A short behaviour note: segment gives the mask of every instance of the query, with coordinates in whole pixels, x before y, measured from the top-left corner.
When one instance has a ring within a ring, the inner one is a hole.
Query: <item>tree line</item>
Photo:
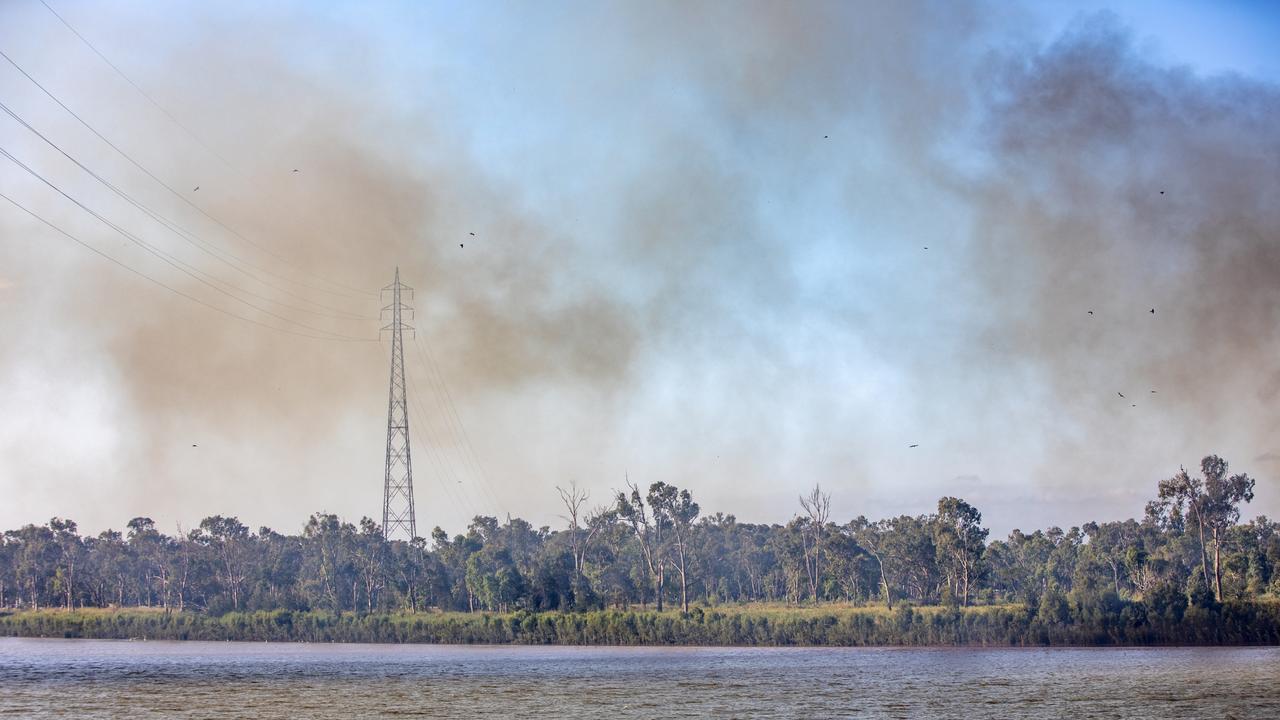
[[[787,524],[751,524],[722,513],[704,515],[690,491],[659,481],[645,489],[630,482],[606,504],[591,505],[589,494],[575,486],[558,489],[564,508],[564,526],[536,528],[519,518],[475,517],[464,533],[451,536],[441,529],[411,541],[386,541],[380,527],[368,517],[353,525],[327,513],[314,513],[296,536],[262,527],[255,532],[233,517],[212,516],[186,534],[167,535],[145,516],[131,519],[123,530],[82,537],[73,521],[59,518],[5,532],[0,541],[0,609],[146,607],[211,616],[278,611],[365,615],[443,610],[473,612],[620,612],[679,608],[681,617],[726,604],[760,602],[812,606],[835,603],[887,606],[889,610],[922,606],[1022,606],[1047,623],[1069,623],[1096,608],[1119,610],[1139,602],[1144,613],[1179,621],[1188,612],[1280,597],[1280,525],[1263,517],[1240,523],[1241,506],[1253,500],[1254,478],[1229,472],[1226,460],[1209,455],[1196,475],[1183,470],[1159,484],[1142,520],[1087,523],[1077,528],[1012,532],[1006,539],[989,540],[980,511],[961,498],[943,497],[934,512],[872,521],[860,516],[842,524],[830,518],[830,496],[818,487],[800,498],[796,515]]]

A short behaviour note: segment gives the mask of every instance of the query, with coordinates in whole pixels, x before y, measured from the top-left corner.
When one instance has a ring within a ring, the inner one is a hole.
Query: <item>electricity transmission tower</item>
[[[413,490],[405,371],[403,357],[403,330],[414,331],[413,327],[402,322],[402,310],[413,314],[413,308],[402,303],[402,292],[407,292],[411,299],[414,290],[400,282],[397,266],[394,283],[382,289],[384,294],[390,292],[392,296],[391,303],[382,309],[383,313],[392,312],[392,321],[381,330],[392,332],[390,383],[388,409],[383,514],[382,526],[386,540],[403,531],[406,541],[417,537]]]

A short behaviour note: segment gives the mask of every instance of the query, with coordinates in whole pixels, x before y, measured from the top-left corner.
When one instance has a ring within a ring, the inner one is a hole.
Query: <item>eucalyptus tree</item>
[[[815,484],[814,488],[807,494],[799,498],[800,503],[807,516],[807,521],[801,528],[804,563],[811,597],[815,605],[821,601],[820,588],[822,581],[822,563],[824,551],[824,543],[830,512],[830,494],[822,492],[820,486]]]
[[[173,549],[169,558],[169,574],[173,579],[174,594],[179,612],[184,611],[190,598],[193,584],[193,568],[197,560],[199,530],[192,530],[184,535],[180,532],[176,537],[172,538],[171,545]]]
[[[767,542],[767,548],[771,551],[774,562],[773,579],[782,581],[782,596],[788,603],[799,603],[803,601],[807,587],[807,568],[806,539],[808,518],[796,516],[790,522],[770,533]]]
[[[30,524],[6,533],[7,544],[13,548],[12,559],[17,591],[30,608],[38,610],[45,599],[50,577],[57,566],[57,546],[53,532],[47,527]]]
[[[845,529],[854,539],[856,543],[874,559],[884,602],[890,610],[893,606],[893,596],[892,589],[897,576],[897,570],[895,553],[896,545],[893,541],[893,529],[888,520],[874,522],[870,521],[864,516],[860,516],[848,524]]]
[[[254,559],[249,528],[234,517],[226,517],[218,515],[205,518],[200,524],[199,541],[214,552],[215,574],[224,591],[230,595],[232,610],[240,609],[250,564]]]
[[[1050,527],[1043,535],[1052,545],[1045,563],[1044,572],[1048,581],[1048,589],[1058,589],[1065,593],[1070,591],[1074,586],[1075,570],[1085,538],[1079,527],[1074,526],[1065,531],[1057,527]]]
[[[353,563],[350,550],[355,529],[348,523],[342,523],[336,515],[327,513],[316,513],[311,516],[303,530],[303,537],[307,548],[304,578],[304,590],[312,597],[315,604],[333,611],[344,610],[347,580],[352,573]]]
[[[663,513],[656,512],[648,506],[637,485],[633,484],[628,479],[627,484],[630,493],[617,492],[615,513],[618,518],[630,528],[644,562],[650,584],[654,591],[657,611],[662,612],[665,580],[667,520]],[[642,594],[641,605],[646,602]]]
[[[365,611],[372,613],[378,600],[378,593],[387,585],[386,570],[389,558],[389,548],[381,527],[374,520],[364,516],[360,522],[358,533],[350,535],[352,557],[365,602]],[[357,603],[356,597],[357,593],[353,593],[353,605]]]
[[[172,571],[173,540],[157,531],[153,519],[146,517],[135,517],[126,524],[128,546],[131,551],[135,575],[138,580],[139,592],[145,595],[144,605],[152,605],[155,598],[159,597],[159,604],[167,610],[170,605],[170,590]]]
[[[1013,529],[1007,539],[994,541],[988,545],[986,553],[991,573],[992,588],[1007,598],[1019,600],[1029,605],[1038,605],[1040,599],[1054,582],[1049,571],[1050,558],[1055,550],[1055,543],[1045,531],[1037,530],[1029,535],[1019,529]]]
[[[440,597],[447,595],[448,589],[437,557],[431,553],[425,539],[417,537],[408,542],[391,543],[391,555],[389,562],[392,568],[395,590],[405,608],[411,612],[417,612],[439,602]]]
[[[929,515],[915,516],[903,515],[887,521],[887,545],[891,556],[900,568],[901,587],[905,595],[921,603],[928,603],[935,600],[941,583],[934,532],[935,518]]]
[[[304,556],[303,545],[300,537],[284,535],[264,526],[259,529],[256,542],[260,559],[255,568],[257,572],[254,581],[254,606],[266,608],[296,608],[304,605],[298,596]]]
[[[761,524],[736,524],[735,535],[738,539],[732,551],[735,571],[741,596],[753,600],[769,599],[769,583],[770,569],[776,566],[777,558],[769,540],[775,531],[774,527]]]
[[[83,550],[83,544],[77,532],[78,528],[74,521],[55,517],[50,520],[48,525],[57,548],[57,565],[54,577],[54,584],[66,609],[74,609],[77,570]]]
[[[1227,529],[1240,519],[1240,504],[1250,502],[1254,495],[1255,480],[1244,474],[1228,475],[1228,462],[1215,455],[1202,458],[1201,467],[1203,478],[1192,478],[1183,467],[1174,477],[1160,482],[1158,486],[1160,509],[1170,514],[1183,512],[1195,522],[1201,555],[1201,570],[1206,583],[1211,581],[1216,601],[1222,601],[1221,570],[1221,554],[1223,537]],[[1209,560],[1209,543],[1213,548],[1213,573],[1210,581]]]
[[[1089,613],[1112,612],[1122,595],[1142,601],[1156,622],[1178,623],[1182,608],[1214,608],[1216,598],[1236,600],[1280,593],[1280,526],[1264,518],[1240,525],[1240,507],[1253,497],[1254,480],[1227,472],[1226,463],[1211,455],[1202,465],[1203,477],[1179,476],[1158,486],[1162,496],[1142,521],[1088,523],[1079,528],[1014,533],[988,544],[981,513],[960,498],[941,498],[935,514],[871,521],[861,517],[838,530],[825,521],[827,498],[817,487],[801,501],[804,513],[785,525],[740,523],[730,514],[703,515],[691,492],[656,482],[644,493],[631,483],[612,508],[584,512],[588,496],[574,487],[561,492],[567,523],[559,532],[514,518],[475,517],[464,533],[452,537],[437,527],[428,540],[387,543],[372,520],[364,519],[358,527],[327,513],[314,514],[298,536],[262,528],[254,535],[235,518],[212,516],[188,534],[165,535],[145,516],[128,521],[126,534],[108,530],[94,537],[81,537],[73,523],[59,519],[6,532],[0,540],[0,607],[151,605],[212,613],[280,608],[370,612],[392,609],[583,610],[655,602],[662,608],[676,596],[665,580],[679,577],[682,611],[699,601],[787,601],[882,598],[890,608],[903,601],[930,603],[946,598],[965,603],[1019,599],[1047,620],[1091,623]]]
[[[735,599],[741,596],[741,583],[734,559],[734,550],[743,540],[739,538],[740,528],[734,516],[720,513],[703,517],[698,520],[695,530],[696,543],[698,547],[693,563],[693,574],[700,579],[703,597],[709,600],[723,601]]]
[[[16,549],[16,544],[10,541],[6,533],[0,533],[0,611],[8,606],[8,593],[16,584],[14,572]]]
[[[945,497],[939,500],[934,525],[935,530],[934,537],[936,552],[941,565],[947,569],[948,576],[959,592],[962,606],[968,606],[972,581],[979,571],[979,566],[982,561],[988,530],[981,527],[981,512],[960,498]]]
[[[694,502],[690,492],[662,482],[656,482],[650,486],[647,499],[658,526],[665,525],[670,528],[669,542],[673,551],[665,554],[669,563],[674,567],[680,578],[681,601],[682,611],[686,613],[689,611],[687,570],[688,566],[689,544],[693,530],[693,524],[700,512],[699,504]]]
[[[1130,561],[1130,556],[1139,541],[1141,528],[1135,520],[1131,519],[1121,522],[1087,523],[1081,528],[1088,538],[1086,547],[1088,554],[1110,570],[1112,588],[1118,596],[1122,593],[1121,580],[1127,573],[1123,572]],[[1137,562],[1141,556],[1134,553],[1132,561]]]
[[[860,546],[849,533],[837,530],[827,537],[827,580],[830,590],[823,593],[828,596],[838,595],[850,602],[860,601],[874,595],[879,584],[878,571],[875,561],[865,549]]]
[[[471,555],[479,551],[484,546],[483,524],[479,525],[473,521],[466,535],[458,534],[451,539],[445,531],[437,527],[432,532],[434,552],[440,563],[446,576],[447,594],[452,608],[474,611],[476,600],[474,589],[467,581],[467,564]],[[494,527],[496,527],[496,520],[490,519]]]
[[[565,508],[565,515],[561,517],[568,522],[566,533],[573,565],[571,587],[575,603],[581,606],[585,600],[593,594],[590,585],[585,576],[586,558],[593,544],[612,521],[612,512],[605,508],[599,507],[589,510],[586,504],[590,496],[589,492],[579,488],[575,481],[567,488],[555,487]]]
[[[133,573],[131,552],[122,535],[119,531],[109,529],[100,533],[88,548],[88,555],[91,565],[92,583],[95,587],[93,595],[97,597],[97,604],[104,606],[113,604],[119,607],[125,606],[125,590]]]
[[[598,540],[591,549],[584,564],[584,572],[594,592],[603,603],[615,607],[626,607],[637,597],[645,597],[649,581],[644,560],[630,526],[616,521],[616,514],[611,512],[606,516],[610,519],[601,529]]]
[[[472,591],[476,600],[485,608],[502,612],[515,608],[526,593],[527,582],[512,556],[511,549],[500,543],[490,542],[468,557],[466,568],[467,585]]]

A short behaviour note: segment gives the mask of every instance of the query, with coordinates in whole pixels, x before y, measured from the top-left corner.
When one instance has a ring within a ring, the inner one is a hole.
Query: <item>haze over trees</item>
[[[798,501],[796,517],[787,524],[752,524],[722,513],[703,514],[691,491],[658,481],[644,491],[635,483],[597,507],[580,488],[558,489],[566,509],[562,528],[536,527],[518,518],[476,517],[463,533],[451,536],[437,527],[428,538],[388,542],[372,519],[353,524],[327,513],[312,514],[298,535],[285,535],[265,527],[253,532],[236,518],[212,516],[184,535],[165,535],[147,517],[130,519],[125,530],[81,537],[74,521],[59,518],[5,532],[0,543],[0,608],[14,610],[143,606],[215,616],[236,612],[280,610],[360,614],[427,611],[580,611],[679,607],[682,615],[730,603],[840,604],[976,606],[1019,604],[1043,622],[1066,623],[1094,612],[1182,621],[1226,603],[1271,600],[1280,595],[1280,524],[1262,517],[1240,524],[1241,507],[1253,498],[1254,479],[1229,472],[1225,459],[1206,456],[1197,476],[1183,470],[1161,483],[1143,518],[1013,533],[990,542],[979,510],[962,499],[944,496],[930,513],[871,521],[862,516],[843,522],[830,518],[830,496],[817,486]]]

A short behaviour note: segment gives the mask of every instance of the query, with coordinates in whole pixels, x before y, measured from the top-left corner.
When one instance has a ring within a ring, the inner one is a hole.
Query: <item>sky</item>
[[[1214,452],[1258,480],[1246,517],[1280,514],[1280,103],[1280,7],[1264,2],[440,3],[48,2],[101,56],[37,0],[0,2],[0,127],[0,146],[31,171],[0,155],[1,194],[0,225],[0,529],[67,516],[91,533],[146,515],[171,532],[218,513],[293,533],[316,511],[380,518],[390,352],[377,294],[396,272],[415,289],[415,331],[406,343],[419,535],[437,526],[459,533],[477,513],[562,525],[557,487],[575,483],[603,505],[628,481],[688,487],[704,509],[752,522],[787,522],[814,483],[831,493],[833,520],[928,513],[945,494],[977,505],[993,534],[1140,516],[1158,481]]]

